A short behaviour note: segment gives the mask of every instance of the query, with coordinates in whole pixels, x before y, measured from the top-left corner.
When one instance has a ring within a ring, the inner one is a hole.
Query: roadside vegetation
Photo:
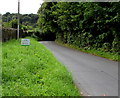
[[[64,44],[72,45],[73,46],[83,50],[84,51],[97,55],[110,59],[114,60],[118,60],[118,55],[120,55],[120,30],[119,26],[120,22],[120,17],[119,12],[120,14],[120,3],[118,2],[102,2],[104,3],[98,2],[61,2],[55,3],[57,2],[44,2],[40,8],[39,7],[38,13],[39,17],[38,21],[38,25],[43,33],[47,35],[48,33],[52,34],[53,32],[56,36],[56,41],[61,42]]]
[[[25,30],[25,31],[28,30],[32,30],[37,27],[37,24],[36,23],[38,19],[38,15],[36,14],[20,14],[20,29]],[[2,26],[6,28],[17,28],[17,13],[10,13],[8,12],[2,15],[2,19],[3,23]]]
[[[106,2],[102,3],[98,2],[84,2],[86,3],[80,2],[44,2],[39,9],[37,14],[26,14],[20,15],[21,19],[20,20],[20,29],[24,32],[26,32],[26,36],[31,36],[37,39],[38,40],[57,40],[55,41],[60,42],[63,44],[69,45],[80,50],[96,55],[107,58],[112,60],[119,61],[120,51],[120,30],[119,26],[120,22],[120,14],[119,16],[120,10],[120,3],[116,2]],[[6,12],[8,13],[4,14],[2,18],[3,22],[3,27],[8,28],[17,28],[17,15],[18,14]]]
[[[88,49],[83,48],[83,49],[78,47],[71,44],[66,44],[59,41],[56,41],[57,44],[70,48],[83,52],[91,54],[97,56],[105,58],[111,60],[116,61],[120,61],[120,54],[119,56],[117,52],[116,54],[109,52],[105,52],[100,49],[92,49],[88,48],[90,49],[86,48]]]
[[[2,50],[3,48],[2,57],[2,96],[80,96],[78,90],[74,84],[72,80],[71,75],[62,64],[59,63],[50,51],[46,49],[43,45],[39,43],[35,40],[32,38],[30,38],[31,44],[30,46],[21,46],[20,43],[20,39],[18,40],[13,40],[3,43]]]

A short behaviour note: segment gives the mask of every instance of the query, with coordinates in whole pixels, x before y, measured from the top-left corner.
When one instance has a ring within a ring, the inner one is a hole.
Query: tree
[[[120,30],[119,26],[120,20],[120,14],[119,16],[120,10],[120,3],[106,2],[107,3],[91,2],[85,2],[87,3],[79,2],[60,2],[56,3],[44,2],[38,11],[39,16],[38,23],[39,28],[43,30],[41,31],[44,33],[55,33],[56,35],[56,40],[62,41],[63,43],[67,43],[72,44],[79,47],[84,48],[93,48],[97,49],[101,48],[103,51],[107,51],[118,52],[119,50],[118,46],[120,39]]]
[[[10,21],[10,24],[11,28],[16,28],[17,30],[17,19],[14,19]]]

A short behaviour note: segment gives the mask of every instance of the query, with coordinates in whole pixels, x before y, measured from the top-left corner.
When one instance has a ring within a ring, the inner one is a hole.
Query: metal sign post
[[[17,39],[19,39],[19,29],[20,17],[19,15],[20,11],[20,0],[18,0],[18,22],[17,35]]]

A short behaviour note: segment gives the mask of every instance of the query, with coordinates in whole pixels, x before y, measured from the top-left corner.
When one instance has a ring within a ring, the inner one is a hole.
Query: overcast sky
[[[43,0],[20,0],[20,13],[23,14],[29,14],[34,13],[35,15],[40,7],[40,4],[42,4]],[[18,11],[18,0],[0,0],[1,1],[0,4],[0,12],[1,14],[5,14],[7,12],[13,13],[17,13]]]

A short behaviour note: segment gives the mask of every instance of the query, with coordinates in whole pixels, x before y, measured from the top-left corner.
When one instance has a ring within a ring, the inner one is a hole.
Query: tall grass
[[[2,53],[3,57],[2,76],[2,80],[3,96],[79,96],[78,90],[73,83],[71,76],[71,74],[67,71],[65,67],[58,62],[49,50],[46,49],[43,45],[38,43],[38,42],[31,38],[30,37],[31,43],[31,45],[29,46],[21,46],[20,44],[20,40],[12,40],[3,44],[3,51]]]

